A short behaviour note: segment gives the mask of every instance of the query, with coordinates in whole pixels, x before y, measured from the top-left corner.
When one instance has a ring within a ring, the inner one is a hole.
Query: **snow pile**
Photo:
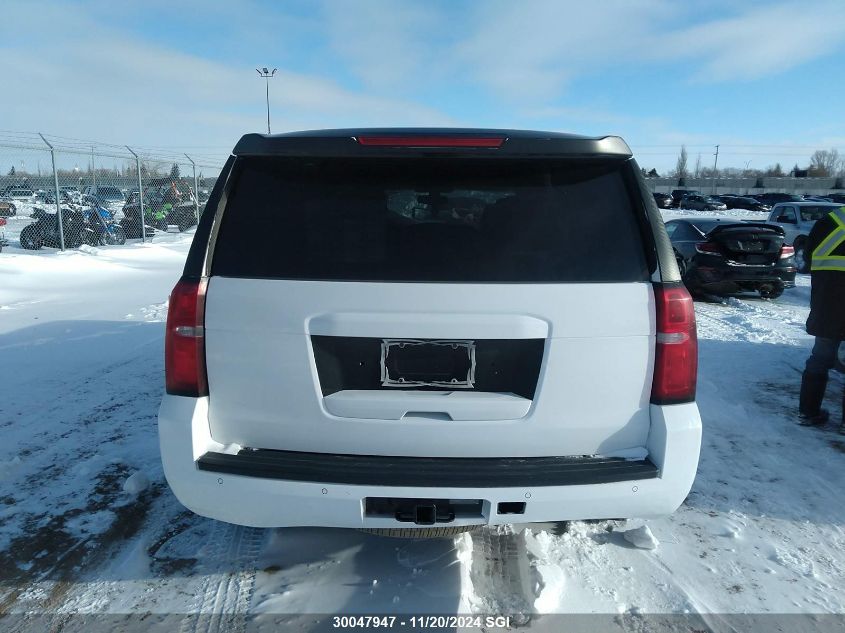
[[[0,482],[11,480],[20,469],[22,462],[21,457],[17,455],[6,461],[0,461]]]
[[[555,537],[547,531],[533,532],[527,528],[524,533],[531,566],[534,571],[534,580],[533,591],[535,598],[533,604],[534,611],[538,613],[553,613],[558,611],[561,603],[565,598],[566,575],[561,567],[548,559],[546,554],[549,550]]]
[[[456,559],[460,564],[460,582],[461,590],[460,592],[463,611],[473,611],[477,612],[482,604],[482,598],[477,594],[475,590],[471,573],[473,554],[473,541],[469,533],[465,533],[455,538],[454,547],[455,545]]]
[[[638,548],[650,550],[656,549],[660,542],[656,539],[648,526],[644,525],[637,528],[631,529],[623,532],[624,539]]]
[[[123,491],[133,495],[137,495],[148,489],[150,485],[150,481],[146,474],[141,471],[137,471],[126,479],[122,487]]]
[[[166,321],[169,301],[165,301],[160,303],[155,304],[142,308],[141,312],[145,321],[152,322],[161,322]]]
[[[628,449],[614,451],[603,456],[606,457],[611,457],[622,458],[628,461],[639,461],[648,457],[648,450],[644,447],[635,447]]]
[[[768,212],[758,212],[742,209],[730,209],[718,211],[703,211],[679,209],[661,209],[661,214],[665,220],[680,218],[694,218],[698,217],[717,218],[729,218],[733,219],[762,221],[768,218]]]

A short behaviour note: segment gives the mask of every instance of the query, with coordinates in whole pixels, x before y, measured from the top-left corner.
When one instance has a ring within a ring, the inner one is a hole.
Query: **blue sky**
[[[0,125],[4,130],[35,131],[115,143],[186,149],[208,156],[224,156],[242,133],[262,130],[265,124],[264,84],[253,69],[265,65],[279,69],[270,86],[273,130],[389,125],[482,126],[544,129],[592,134],[620,134],[630,142],[641,165],[665,170],[673,166],[681,143],[687,144],[691,164],[701,152],[703,164],[712,164],[713,145],[720,143],[720,166],[761,167],[777,162],[806,164],[813,149],[845,147],[845,0],[778,1],[618,0],[429,1],[337,0],[322,2],[279,2],[237,1],[51,2],[4,0],[0,30],[0,73],[16,86],[0,103]]]

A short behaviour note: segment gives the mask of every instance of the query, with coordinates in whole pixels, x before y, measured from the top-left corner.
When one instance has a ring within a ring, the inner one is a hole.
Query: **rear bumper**
[[[621,458],[571,457],[495,458],[433,458],[311,453],[275,450],[242,450],[236,455],[213,452],[206,453],[197,460],[197,468],[205,471],[285,481],[299,481],[349,485],[416,487],[498,488],[529,485],[536,487],[583,485],[656,478],[660,472],[650,460],[628,460]]]
[[[401,464],[395,478],[362,476],[348,457],[346,466],[330,468],[331,456],[270,451],[239,455],[237,448],[221,446],[210,438],[207,416],[207,400],[165,395],[158,415],[162,462],[169,485],[182,504],[198,514],[236,524],[260,527],[310,526],[361,528],[414,527],[392,518],[365,516],[365,498],[461,499],[481,500],[480,516],[456,518],[448,525],[497,524],[588,519],[650,517],[670,514],[683,502],[694,480],[700,450],[701,422],[695,403],[651,408],[651,429],[647,445],[648,459],[639,461],[533,458],[554,461],[546,464],[528,459],[512,460],[529,466],[508,469],[507,459],[490,461],[484,471],[484,459],[472,459],[476,467],[453,470],[453,475],[442,477],[444,460],[426,460],[431,468],[405,458],[372,457],[359,460],[364,472],[376,473],[390,461]],[[497,514],[498,503],[525,503],[524,514]],[[307,455],[305,469],[300,468],[303,456]],[[260,474],[253,469],[261,462]]]
[[[749,266],[725,266],[721,267],[699,266],[690,271],[689,280],[693,286],[711,292],[737,292],[743,290],[757,290],[762,287],[769,286],[788,288],[794,287],[796,270],[789,271],[786,266],[777,268]]]

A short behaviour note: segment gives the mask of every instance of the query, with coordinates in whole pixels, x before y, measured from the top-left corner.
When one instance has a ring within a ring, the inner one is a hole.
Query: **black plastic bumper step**
[[[597,484],[657,478],[659,469],[648,459],[634,461],[621,458],[595,457],[540,457],[496,458],[406,457],[315,453],[260,449],[245,449],[234,455],[209,452],[199,458],[197,465],[200,470],[252,477],[296,481],[358,485],[459,488],[529,487]]]

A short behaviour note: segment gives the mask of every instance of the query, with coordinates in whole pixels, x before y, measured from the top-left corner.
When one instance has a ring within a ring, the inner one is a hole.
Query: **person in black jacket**
[[[810,233],[805,251],[811,259],[811,310],[806,325],[807,332],[816,337],[813,349],[803,372],[799,408],[799,424],[807,426],[827,424],[829,413],[821,407],[827,384],[829,370],[835,366],[839,347],[845,337],[845,207],[840,207],[816,222]],[[843,420],[839,427],[839,432],[845,435],[845,393],[843,393]]]

